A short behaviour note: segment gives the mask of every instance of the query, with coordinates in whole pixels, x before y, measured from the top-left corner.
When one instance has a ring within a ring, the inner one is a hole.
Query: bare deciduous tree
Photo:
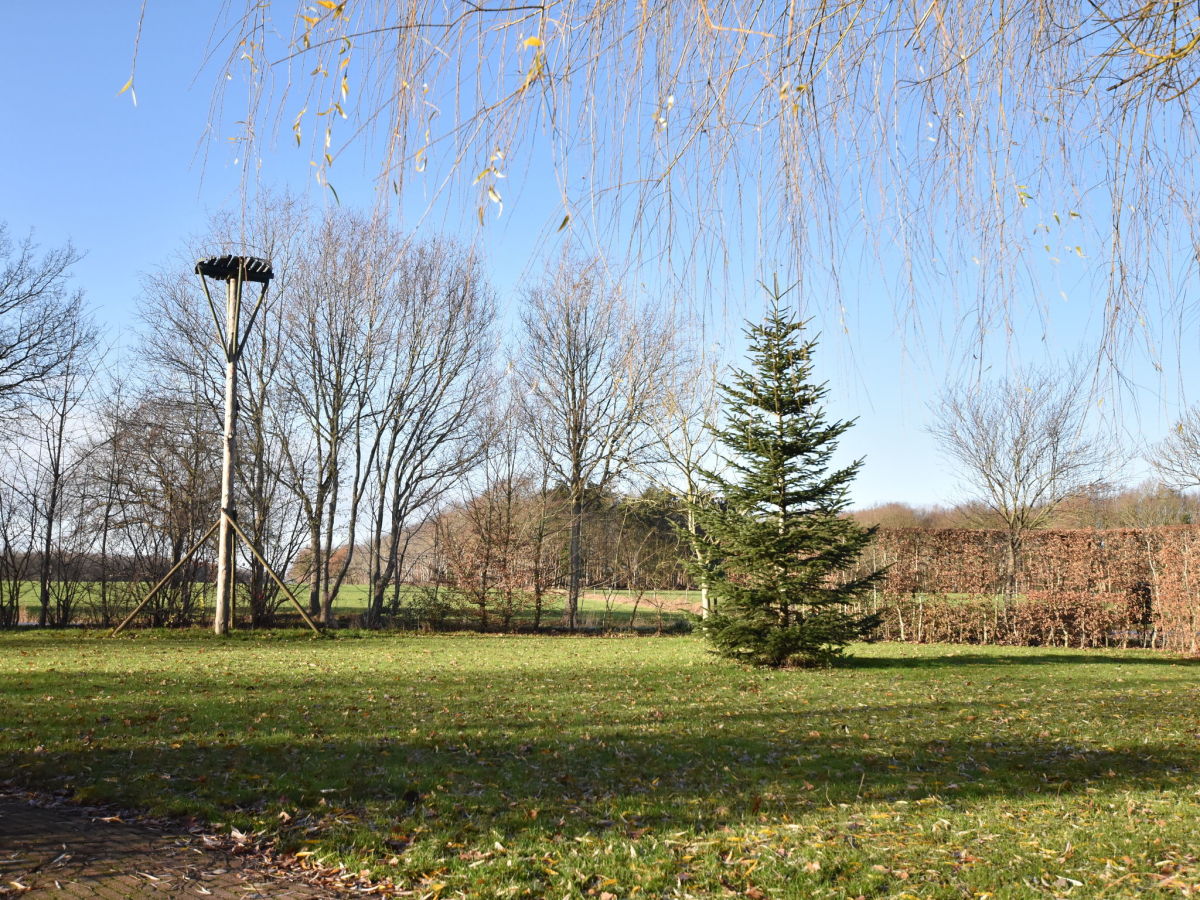
[[[1188,409],[1163,440],[1152,447],[1148,458],[1157,475],[1164,484],[1182,490],[1200,487],[1200,407],[1193,406]]]
[[[177,394],[144,394],[128,404],[115,405],[109,412],[116,418],[101,428],[102,441],[92,451],[96,476],[115,479],[114,500],[103,505],[107,529],[114,533],[125,556],[131,575],[147,582],[147,587],[185,558],[217,517],[220,493],[219,460],[213,450],[219,433],[203,398]],[[211,575],[211,554],[195,554],[176,573],[147,609],[153,625],[192,624],[206,600],[203,585]],[[105,492],[102,484],[92,494]]]
[[[47,251],[39,256],[31,236],[15,246],[4,224],[0,222],[0,408],[33,389],[63,367],[77,352],[90,330],[77,327],[82,318],[83,292],[69,286],[71,269],[81,256],[69,245]]]
[[[71,602],[62,591],[73,588],[59,566],[59,578],[55,579],[55,558],[62,550],[64,504],[69,480],[84,461],[83,438],[78,429],[80,408],[98,373],[100,362],[96,357],[97,344],[95,327],[79,315],[60,325],[68,331],[63,341],[73,348],[71,355],[60,363],[53,376],[45,378],[24,404],[37,440],[22,449],[27,463],[36,472],[38,481],[39,545],[38,578],[39,625],[44,627],[53,620],[58,625],[69,624]],[[56,612],[52,610],[51,599],[55,581],[59,582],[60,594]]]
[[[710,493],[702,471],[716,463],[714,452],[716,434],[713,429],[718,419],[720,406],[716,374],[712,364],[700,356],[690,365],[682,366],[665,381],[662,403],[647,422],[657,439],[649,469],[659,488],[683,502],[684,527],[687,543],[698,573],[702,616],[706,618],[713,612],[707,581],[704,572],[712,552],[710,545],[702,539],[695,511]]]
[[[933,408],[934,422],[929,428],[945,454],[959,465],[961,477],[978,499],[1000,521],[1007,532],[1007,593],[1017,592],[1022,550],[1028,532],[1044,525],[1064,499],[1098,489],[1119,464],[1113,445],[1090,431],[1088,396],[1076,374],[1029,369],[995,382],[965,383],[946,390]]]
[[[394,287],[402,241],[395,233],[372,221],[347,213],[330,213],[309,234],[310,252],[299,260],[287,306],[287,322],[281,358],[289,416],[297,420],[301,437],[284,446],[286,484],[301,505],[309,533],[310,613],[328,623],[333,621],[332,605],[354,560],[358,521],[383,432],[374,423],[383,410],[378,385],[386,370],[386,348],[391,332],[390,293]],[[344,545],[344,552],[334,555],[339,544]]]
[[[382,350],[386,358],[380,380],[377,426],[382,437],[374,465],[371,510],[368,624],[379,624],[387,593],[403,569],[408,538],[417,532],[444,494],[473,468],[488,451],[490,430],[485,421],[489,403],[495,402],[495,302],[483,276],[479,258],[446,239],[409,243],[396,265],[395,284],[390,296],[390,333]]]
[[[12,452],[0,456],[0,626],[9,627],[17,625],[21,618],[21,601],[26,581],[31,576],[30,567],[36,545],[37,523],[37,492],[30,474],[17,460]]]
[[[620,286],[611,281],[598,261],[580,262],[565,256],[539,282],[525,291],[522,313],[523,336],[519,362],[532,438],[553,474],[567,489],[571,511],[568,596],[563,622],[575,628],[581,584],[582,562],[581,552],[586,492],[591,488],[602,490],[628,471],[632,464],[645,454],[654,437],[645,423],[652,418],[651,409],[660,402],[667,375],[674,363],[676,334],[664,315],[636,310]]]

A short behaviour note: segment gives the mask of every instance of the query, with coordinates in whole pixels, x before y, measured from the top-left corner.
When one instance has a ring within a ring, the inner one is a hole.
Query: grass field
[[[604,592],[589,589],[580,597],[579,624],[585,628],[628,628],[632,625],[640,629],[677,626],[690,619],[685,611],[699,611],[699,592],[677,591],[645,591],[639,601],[631,591],[610,591],[606,602]],[[369,589],[368,585],[342,585],[333,607],[335,614],[344,624],[367,611]],[[36,623],[38,616],[38,584],[27,580],[21,584],[21,620],[25,623]],[[566,594],[559,589],[545,594],[542,621],[543,626],[554,626],[561,622]],[[471,626],[477,623],[478,613],[470,605],[461,603],[446,610],[444,614],[450,625]],[[90,607],[88,592],[96,588],[93,583],[81,583],[83,593],[77,600],[76,624],[93,624],[95,620]],[[528,608],[520,610],[514,618],[514,624],[520,627],[529,627],[534,613]],[[299,617],[293,615],[290,605],[282,603],[278,612],[284,622],[299,625]],[[419,603],[420,588],[405,585],[403,591],[406,604]],[[307,585],[292,585],[295,595],[307,605]],[[238,600],[238,616],[243,619],[247,614],[245,597]],[[489,622],[493,627],[501,621],[495,610],[489,610]],[[200,611],[200,619],[211,618],[211,606]],[[400,627],[413,627],[410,613]],[[136,600],[148,586],[140,586],[135,595]],[[212,594],[210,589],[205,602],[212,604]]]
[[[617,590],[606,593],[598,590],[585,590],[580,597],[578,623],[583,628],[626,628],[632,625],[644,629],[660,625],[665,627],[689,620],[688,612],[699,612],[699,592],[675,591],[647,591],[638,599],[632,591]],[[353,616],[365,613],[369,588],[365,585],[347,585],[341,590],[334,605],[335,613],[340,616]],[[561,622],[566,600],[565,591],[553,590],[545,594],[542,618],[543,626],[555,626]],[[468,604],[461,604],[451,616],[456,622],[475,623],[477,614]],[[533,609],[523,608],[514,616],[514,624],[527,627],[533,619]],[[489,621],[494,625],[500,621],[495,609],[489,611]]]
[[[1192,896],[1200,892],[1200,665],[1161,654],[887,645],[861,646],[849,666],[831,671],[749,671],[715,659],[696,638],[402,637],[351,633],[317,641],[290,634],[242,633],[225,642],[200,632],[143,632],[113,641],[91,633],[0,634],[0,762],[6,777],[47,790],[265,833],[286,848],[390,877],[419,896],[881,898]]]

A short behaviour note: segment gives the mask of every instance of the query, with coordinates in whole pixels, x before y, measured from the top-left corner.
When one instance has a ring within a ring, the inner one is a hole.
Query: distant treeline
[[[1053,508],[1045,527],[1055,529],[1100,528],[1135,528],[1200,523],[1200,498],[1151,481],[1137,486],[1083,494],[1067,499]],[[864,525],[876,525],[886,528],[963,529],[1002,529],[1004,525],[993,512],[979,502],[972,501],[954,505],[916,505],[898,502],[883,503],[853,511],[850,515]]]

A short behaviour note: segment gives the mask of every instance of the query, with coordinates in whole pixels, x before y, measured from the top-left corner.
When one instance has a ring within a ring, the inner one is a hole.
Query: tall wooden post
[[[237,403],[237,368],[243,348],[240,319],[243,284],[248,281],[260,284],[261,291],[248,316],[244,332],[249,333],[262,306],[273,272],[269,260],[253,257],[227,255],[198,260],[196,267],[226,360],[224,434],[223,445],[221,507],[218,519],[203,536],[150,591],[112,632],[113,636],[123,631],[185,563],[217,532],[219,541],[214,626],[217,635],[227,634],[232,625],[235,610],[236,572],[235,541],[241,539],[295,609],[304,623],[317,635],[320,631],[280,575],[274,570],[237,522],[234,487],[236,455]],[[226,306],[223,320],[209,291],[207,278],[226,283]]]
[[[227,278],[226,285],[225,350],[226,361],[225,384],[225,407],[223,441],[221,508],[218,543],[218,562],[215,605],[214,630],[217,635],[226,634],[230,629],[233,617],[236,588],[235,532],[231,522],[236,516],[234,489],[234,469],[236,458],[237,402],[237,365],[241,350],[239,333],[242,277],[240,271]]]

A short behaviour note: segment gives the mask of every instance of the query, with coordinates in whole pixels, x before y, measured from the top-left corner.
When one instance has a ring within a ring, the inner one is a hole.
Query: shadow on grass
[[[1118,651],[1092,650],[1064,650],[1045,652],[1030,651],[1007,653],[1000,651],[988,653],[955,650],[950,648],[957,645],[946,645],[946,652],[935,656],[908,657],[904,656],[872,657],[848,656],[838,668],[861,669],[940,669],[971,666],[1085,665],[1097,665],[1101,666],[1128,665],[1200,666],[1200,657],[1187,657],[1160,651],[1137,649]],[[932,645],[919,645],[927,648]]]
[[[243,741],[238,744],[15,755],[11,767],[25,783],[59,786],[88,801],[122,802],[163,812],[219,819],[234,811],[275,821],[280,809],[336,819],[347,812],[390,830],[437,832],[440,840],[461,841],[495,829],[510,840],[528,830],[572,836],[604,828],[630,825],[680,831],[841,803],[922,799],[931,795],[963,801],[994,797],[1028,801],[1102,785],[1107,791],[1165,788],[1197,772],[1196,754],[1181,748],[1088,748],[1050,741],[905,742],[874,750],[851,742],[798,741],[789,746],[742,737],[643,738],[617,732],[589,742],[499,742],[430,744],[388,740]]]
[[[462,843],[494,833],[510,841],[525,834],[575,836],[603,829],[706,829],[844,803],[914,801],[934,795],[951,802],[996,799],[1027,802],[1096,788],[1104,793],[1175,788],[1200,772],[1200,761],[1190,744],[1134,744],[1162,710],[1139,711],[1120,728],[1124,740],[1085,743],[1044,733],[1038,738],[1002,722],[984,723],[993,702],[932,701],[767,711],[731,708],[703,719],[684,707],[610,704],[607,715],[589,721],[568,705],[550,715],[532,695],[524,702],[498,696],[496,684],[481,678],[456,678],[454,699],[409,693],[397,713],[354,725],[356,685],[325,678],[326,697],[310,709],[288,703],[308,689],[299,679],[211,694],[207,710],[191,711],[186,734],[175,734],[181,699],[148,697],[101,676],[89,676],[88,694],[96,692],[96,705],[78,713],[58,746],[24,747],[0,756],[4,770],[26,786],[63,790],[86,802],[105,802],[224,822],[231,813],[300,841],[299,825],[320,824],[321,833],[353,832],[356,847],[381,853],[415,837]],[[1078,696],[1068,692],[1042,704],[1050,718],[1069,723],[1077,714]],[[959,655],[933,664],[1004,664],[1005,657]],[[1085,654],[1014,657],[1025,663],[1088,661]],[[987,731],[954,735],[950,724],[970,718]],[[11,696],[47,691],[50,683],[34,677]],[[909,660],[857,660],[854,665],[902,665]]]

